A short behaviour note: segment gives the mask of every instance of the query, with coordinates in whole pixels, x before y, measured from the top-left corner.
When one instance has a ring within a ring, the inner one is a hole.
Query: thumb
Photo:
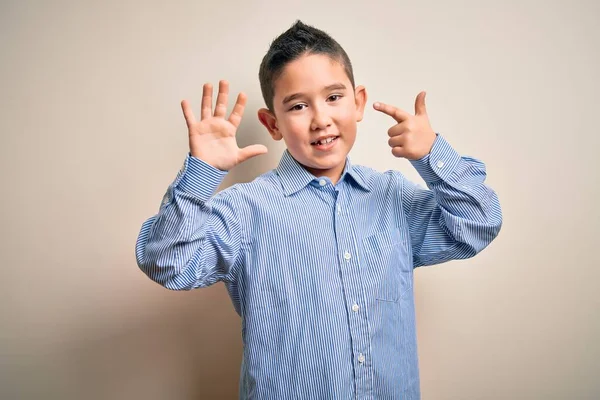
[[[245,161],[253,157],[263,154],[267,153],[268,151],[267,147],[263,145],[250,145],[240,149],[238,157],[240,163]]]
[[[426,106],[425,104],[425,100],[426,92],[422,90],[417,96],[415,103],[415,115],[427,114]]]

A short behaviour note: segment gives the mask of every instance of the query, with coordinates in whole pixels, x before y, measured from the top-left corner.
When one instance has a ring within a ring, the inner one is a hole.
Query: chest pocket
[[[412,266],[409,257],[407,237],[397,228],[391,230],[379,231],[363,239],[363,246],[362,269],[366,272],[365,276],[368,290],[379,300],[397,302],[404,296],[409,295],[412,287]]]

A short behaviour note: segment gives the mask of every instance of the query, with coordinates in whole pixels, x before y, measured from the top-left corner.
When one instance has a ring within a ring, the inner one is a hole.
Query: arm
[[[467,157],[460,157],[442,136],[438,135],[429,154],[418,160],[410,161],[424,180],[430,190],[425,189],[405,179],[402,183],[402,204],[406,214],[410,232],[414,266],[431,265],[455,259],[469,258],[481,251],[497,236],[502,224],[502,213],[496,193],[484,183],[486,175],[485,165],[480,161]]]
[[[235,210],[231,191],[225,191],[213,196],[227,172],[236,165],[252,157],[267,152],[266,146],[254,145],[239,149],[235,138],[246,103],[246,95],[240,93],[230,116],[225,118],[228,93],[228,82],[220,81],[214,116],[212,108],[212,85],[204,84],[201,111],[201,120],[197,121],[187,101],[183,100],[181,104],[188,129],[190,152],[180,173],[169,188],[157,215],[147,220],[142,226],[136,245],[136,259],[139,267],[153,280],[169,289],[184,290],[208,286],[218,281],[234,281],[236,262],[241,251],[243,231]]]
[[[171,290],[188,290],[211,285],[219,281],[233,281],[234,266],[241,248],[241,227],[234,210],[230,195],[224,191],[211,198],[226,174],[189,154],[182,170],[168,190],[158,213],[143,224],[136,245],[136,259],[139,267],[149,278]]]
[[[454,259],[471,257],[483,249],[497,236],[502,224],[502,217],[497,195],[484,184],[486,173],[484,164],[477,160],[459,156],[442,137],[436,134],[431,127],[425,103],[425,92],[420,92],[415,101],[415,114],[413,115],[396,107],[382,103],[374,103],[374,108],[394,118],[397,123],[388,130],[389,143],[393,156],[407,158],[421,175],[430,190],[424,189],[401,177],[401,198],[403,208],[406,212],[410,232],[414,266],[435,264]]]

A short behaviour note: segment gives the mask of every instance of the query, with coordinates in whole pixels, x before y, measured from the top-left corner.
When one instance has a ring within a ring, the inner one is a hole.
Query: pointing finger
[[[394,106],[378,102],[373,104],[375,109],[388,115],[395,119],[399,123],[409,118],[411,116],[405,112]]]

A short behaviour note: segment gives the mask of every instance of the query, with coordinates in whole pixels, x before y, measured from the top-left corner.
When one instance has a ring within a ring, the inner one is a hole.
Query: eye
[[[329,99],[334,98],[336,98],[332,101],[340,100],[338,99],[342,98],[342,95],[338,94],[334,94],[330,96]]]
[[[290,107],[290,111],[298,111],[303,109],[298,107],[300,107],[307,106],[304,104],[300,103],[295,105],[291,108]]]

